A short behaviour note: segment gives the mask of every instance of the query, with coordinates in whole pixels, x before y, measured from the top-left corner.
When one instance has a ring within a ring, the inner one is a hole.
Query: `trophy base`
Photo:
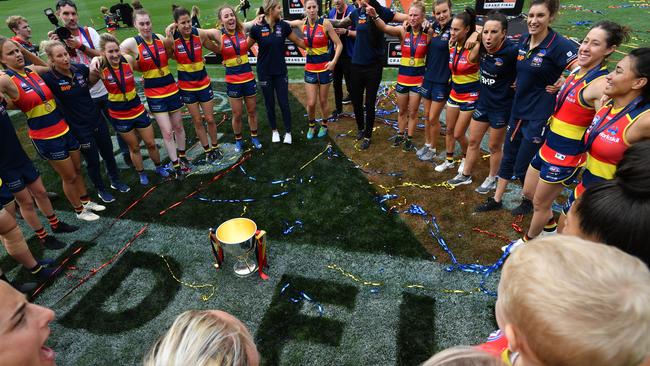
[[[253,274],[258,271],[258,266],[254,263],[241,262],[237,262],[233,267],[233,270],[236,276],[241,277],[247,277]]]

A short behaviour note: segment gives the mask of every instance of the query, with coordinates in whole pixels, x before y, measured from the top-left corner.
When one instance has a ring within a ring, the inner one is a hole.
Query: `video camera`
[[[54,32],[55,32],[61,41],[68,39],[72,37],[72,34],[69,29],[65,28],[66,27],[59,26],[57,17],[52,9],[53,8],[48,8],[44,10],[44,12],[51,24],[52,24],[56,27]]]

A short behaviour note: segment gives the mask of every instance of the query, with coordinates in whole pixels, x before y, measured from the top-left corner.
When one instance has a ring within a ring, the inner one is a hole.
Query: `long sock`
[[[80,199],[81,203],[84,205],[88,203],[89,201],[90,203],[90,198],[87,194],[80,197]]]
[[[451,153],[447,152],[446,155],[446,161],[451,162],[453,162],[454,158],[453,160],[453,152]]]
[[[172,164],[175,170],[176,169],[180,169],[180,160],[176,160],[172,162]]]
[[[216,149],[218,147],[218,143],[214,142],[212,144],[212,149]]]
[[[35,230],[35,233],[39,239],[45,239],[48,235],[44,228],[43,227],[39,228],[41,229]]]
[[[178,155],[178,158],[185,158],[186,156],[186,152],[187,151],[183,150],[178,149],[177,151]]]
[[[52,229],[56,229],[57,228],[60,221],[56,215],[57,214],[53,214],[47,217],[49,224]]]
[[[75,213],[80,214],[83,210],[83,205],[82,205],[78,207],[74,207],[74,209]]]
[[[523,238],[523,241],[526,242],[531,240],[534,238],[529,237],[528,234],[525,234]]]
[[[237,134],[235,134],[235,140],[238,141],[242,140],[243,137],[241,133]]]
[[[32,275],[35,275],[39,273],[43,268],[43,266],[39,264],[38,263],[35,267],[31,268],[28,269]]]
[[[543,230],[546,232],[552,232],[556,230],[557,230],[557,223],[554,217],[551,217],[545,226]]]
[[[252,130],[250,131],[251,133],[251,137],[257,137],[258,131],[256,130]]]
[[[209,144],[204,146],[203,145],[204,152],[208,153],[208,151],[209,153],[212,149]]]
[[[316,122],[316,120],[312,119],[313,120],[309,120],[308,125],[309,123],[309,128],[315,128]]]

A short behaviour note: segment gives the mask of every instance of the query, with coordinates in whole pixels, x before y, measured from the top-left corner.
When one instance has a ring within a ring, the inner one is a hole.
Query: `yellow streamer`
[[[418,284],[410,284],[403,286],[406,288],[411,288],[420,289],[439,292],[450,294],[456,294],[467,295],[477,293],[481,292],[479,288],[478,288],[468,291],[467,290],[453,289],[437,289],[425,287],[424,285]]]
[[[182,285],[196,290],[208,287],[212,289],[209,294],[201,294],[201,300],[205,302],[209,300],[214,295],[216,288],[213,284],[190,284],[182,281],[176,277],[171,268],[167,260],[164,256],[160,255],[160,256],[164,261],[167,267],[167,268],[173,279]]]
[[[300,167],[299,171],[304,169],[307,166],[324,154],[331,146],[331,143],[328,143],[324,150],[318,154],[313,158],[304,164]]]
[[[381,185],[378,186],[381,188],[387,193],[391,191],[396,188],[408,187],[412,187],[424,189],[432,189],[438,187],[442,187],[452,191],[455,187],[450,185],[447,181],[443,181],[443,182],[430,185],[426,185],[412,182],[405,182],[401,184],[393,186],[388,187]]]
[[[327,268],[338,271],[344,276],[349,278],[356,282],[366,286],[382,286],[385,284],[382,282],[376,282],[368,281],[364,280],[357,276],[351,273],[346,271],[339,266],[335,264],[328,264]]]

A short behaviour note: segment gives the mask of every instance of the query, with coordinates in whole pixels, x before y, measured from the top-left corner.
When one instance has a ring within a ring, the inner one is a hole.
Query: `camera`
[[[51,24],[52,24],[56,27],[54,32],[55,32],[61,41],[68,39],[72,37],[70,30],[64,27],[59,26],[57,17],[52,9],[53,8],[48,8],[44,10],[44,12]]]

